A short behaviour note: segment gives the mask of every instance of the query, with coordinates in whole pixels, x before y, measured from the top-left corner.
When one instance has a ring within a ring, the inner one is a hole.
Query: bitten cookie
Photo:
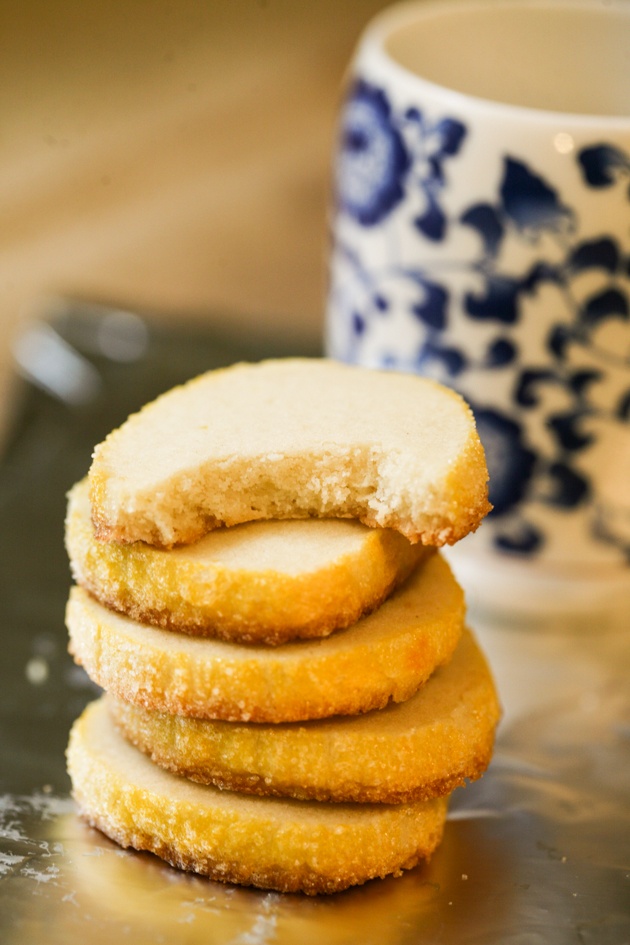
[[[484,772],[490,760],[500,710],[492,676],[471,632],[466,629],[451,661],[436,671],[411,699],[367,714],[303,723],[271,725],[200,720],[154,712],[109,696],[108,709],[126,737],[162,767],[199,782],[248,793],[333,801],[397,803],[446,795],[469,779],[475,779]]]
[[[450,659],[460,637],[464,619],[464,596],[446,562],[437,552],[418,567],[408,580],[377,610],[350,627],[321,640],[292,642],[271,648],[261,645],[246,645],[195,637],[144,625],[104,608],[81,588],[73,587],[66,612],[71,652],[96,683],[124,699],[156,710],[202,718],[218,718],[235,721],[282,722],[364,712],[409,698],[434,670]]]
[[[126,542],[142,541],[164,547],[192,543],[214,527],[270,518],[349,517],[373,526],[395,528],[414,542],[437,545],[454,542],[476,528],[488,510],[486,462],[471,410],[461,397],[439,384],[418,376],[353,367],[327,360],[287,359],[212,371],[163,395],[134,415],[96,447],[89,475],[93,522],[99,539]]]
[[[210,636],[237,642],[277,644],[296,639],[324,637],[336,629],[347,627],[378,606],[430,550],[411,543],[392,529],[371,529],[355,521],[334,519],[267,521],[214,530],[194,544],[163,551],[140,541],[129,545],[96,541],[91,520],[88,486],[84,479],[70,491],[66,521],[66,543],[74,579],[105,605],[142,622],[196,635]]]
[[[109,717],[102,700],[87,708],[72,729],[67,756],[74,797],[84,818],[122,846],[151,851],[173,865],[207,875],[216,880],[251,885],[283,892],[331,893],[409,868],[431,855],[441,839],[447,806],[447,798],[401,805],[333,805],[314,802],[245,796],[190,782],[160,769],[124,740]]]

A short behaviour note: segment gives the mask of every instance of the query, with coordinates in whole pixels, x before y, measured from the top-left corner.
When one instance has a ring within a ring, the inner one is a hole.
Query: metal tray
[[[532,625],[471,614],[471,621],[490,659],[505,708],[494,760],[484,779],[454,794],[444,841],[431,862],[395,879],[376,881],[332,897],[287,896],[221,885],[176,871],[150,855],[121,850],[77,818],[69,793],[64,754],[69,727],[96,690],[67,655],[64,610],[70,578],[62,537],[66,490],[87,471],[93,445],[132,411],[161,391],[207,368],[239,360],[291,353],[278,339],[239,341],[180,324],[146,323],[134,314],[74,303],[60,306],[53,319],[31,325],[18,347],[11,425],[0,470],[0,602],[2,645],[0,704],[0,941],[5,945],[98,945],[105,942],[257,945],[316,942],[320,945],[401,945],[424,942],[470,945],[561,943],[620,945],[630,942],[630,617],[627,611],[583,626],[551,619]]]

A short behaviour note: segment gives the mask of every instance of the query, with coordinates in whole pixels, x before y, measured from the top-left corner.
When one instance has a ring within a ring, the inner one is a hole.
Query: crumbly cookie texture
[[[303,723],[268,725],[201,720],[153,712],[109,696],[107,707],[126,738],[163,768],[199,782],[245,793],[339,802],[401,803],[449,794],[457,787],[480,776],[489,764],[500,710],[492,676],[471,632],[466,629],[450,663],[436,671],[421,689],[406,702],[363,715]]]
[[[318,638],[354,624],[362,615],[375,609],[431,550],[411,542],[392,529],[372,529],[356,521],[333,519],[263,521],[214,530],[192,545],[185,545],[167,551],[139,542],[128,545],[97,541],[91,521],[88,483],[84,479],[69,492],[65,534],[72,572],[76,581],[106,606],[141,622],[196,635],[209,636],[236,642],[278,644],[295,639]]]
[[[402,532],[410,541],[433,545],[451,544],[476,528],[490,508],[487,497],[487,465],[471,411],[460,396],[433,381],[416,376],[354,367],[323,359],[287,359],[240,365],[208,373],[163,395],[134,415],[96,447],[89,475],[93,519],[98,539],[130,543],[139,540],[161,547],[192,543],[217,526],[271,518],[346,517]]]
[[[72,729],[67,755],[74,796],[84,818],[122,846],[151,851],[173,865],[210,876],[215,880],[251,885],[283,892],[331,893],[406,869],[429,857],[441,840],[447,805],[447,798],[401,805],[336,805],[272,798],[249,797],[199,785],[161,770],[122,738],[100,700],[87,708]]]
[[[79,587],[72,588],[66,614],[72,654],[96,683],[124,699],[156,710],[202,718],[219,718],[230,721],[285,722],[363,712],[409,698],[434,670],[452,657],[464,625],[464,596],[450,569],[439,553],[435,553],[419,566],[404,584],[376,611],[346,629],[321,640],[292,642],[272,648],[261,645],[244,645],[186,635],[141,624],[106,609]]]

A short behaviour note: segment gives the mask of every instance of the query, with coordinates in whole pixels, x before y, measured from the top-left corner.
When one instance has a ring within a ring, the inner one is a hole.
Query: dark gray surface
[[[454,795],[444,842],[430,864],[402,876],[318,900],[220,886],[169,868],[154,857],[122,851],[78,820],[69,796],[64,754],[69,728],[95,690],[67,655],[63,614],[70,578],[62,537],[66,490],[87,471],[93,445],[137,407],[177,382],[215,365],[287,352],[277,343],[235,343],[184,329],[153,329],[145,353],[131,362],[116,362],[98,353],[99,314],[78,309],[56,321],[57,333],[90,358],[101,380],[79,405],[65,402],[26,383],[16,384],[15,419],[0,470],[0,607],[2,643],[0,706],[0,939],[3,945],[98,945],[102,942],[276,945],[283,943],[373,945],[424,943],[494,945],[550,943],[620,945],[630,943],[630,632],[627,612],[580,627],[551,620],[528,626],[470,615],[492,664],[505,708],[494,762],[483,780]]]

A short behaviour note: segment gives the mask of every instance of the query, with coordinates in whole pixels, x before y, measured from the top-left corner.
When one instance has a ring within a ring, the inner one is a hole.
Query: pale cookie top
[[[98,538],[123,542],[143,541],[163,547],[192,542],[216,526],[270,518],[354,517],[369,525],[395,528],[413,541],[437,545],[454,542],[476,528],[490,507],[487,498],[487,468],[472,413],[460,396],[430,380],[416,376],[352,367],[328,360],[288,359],[241,365],[207,373],[165,394],[130,418],[96,447],[89,475],[93,518]]]

